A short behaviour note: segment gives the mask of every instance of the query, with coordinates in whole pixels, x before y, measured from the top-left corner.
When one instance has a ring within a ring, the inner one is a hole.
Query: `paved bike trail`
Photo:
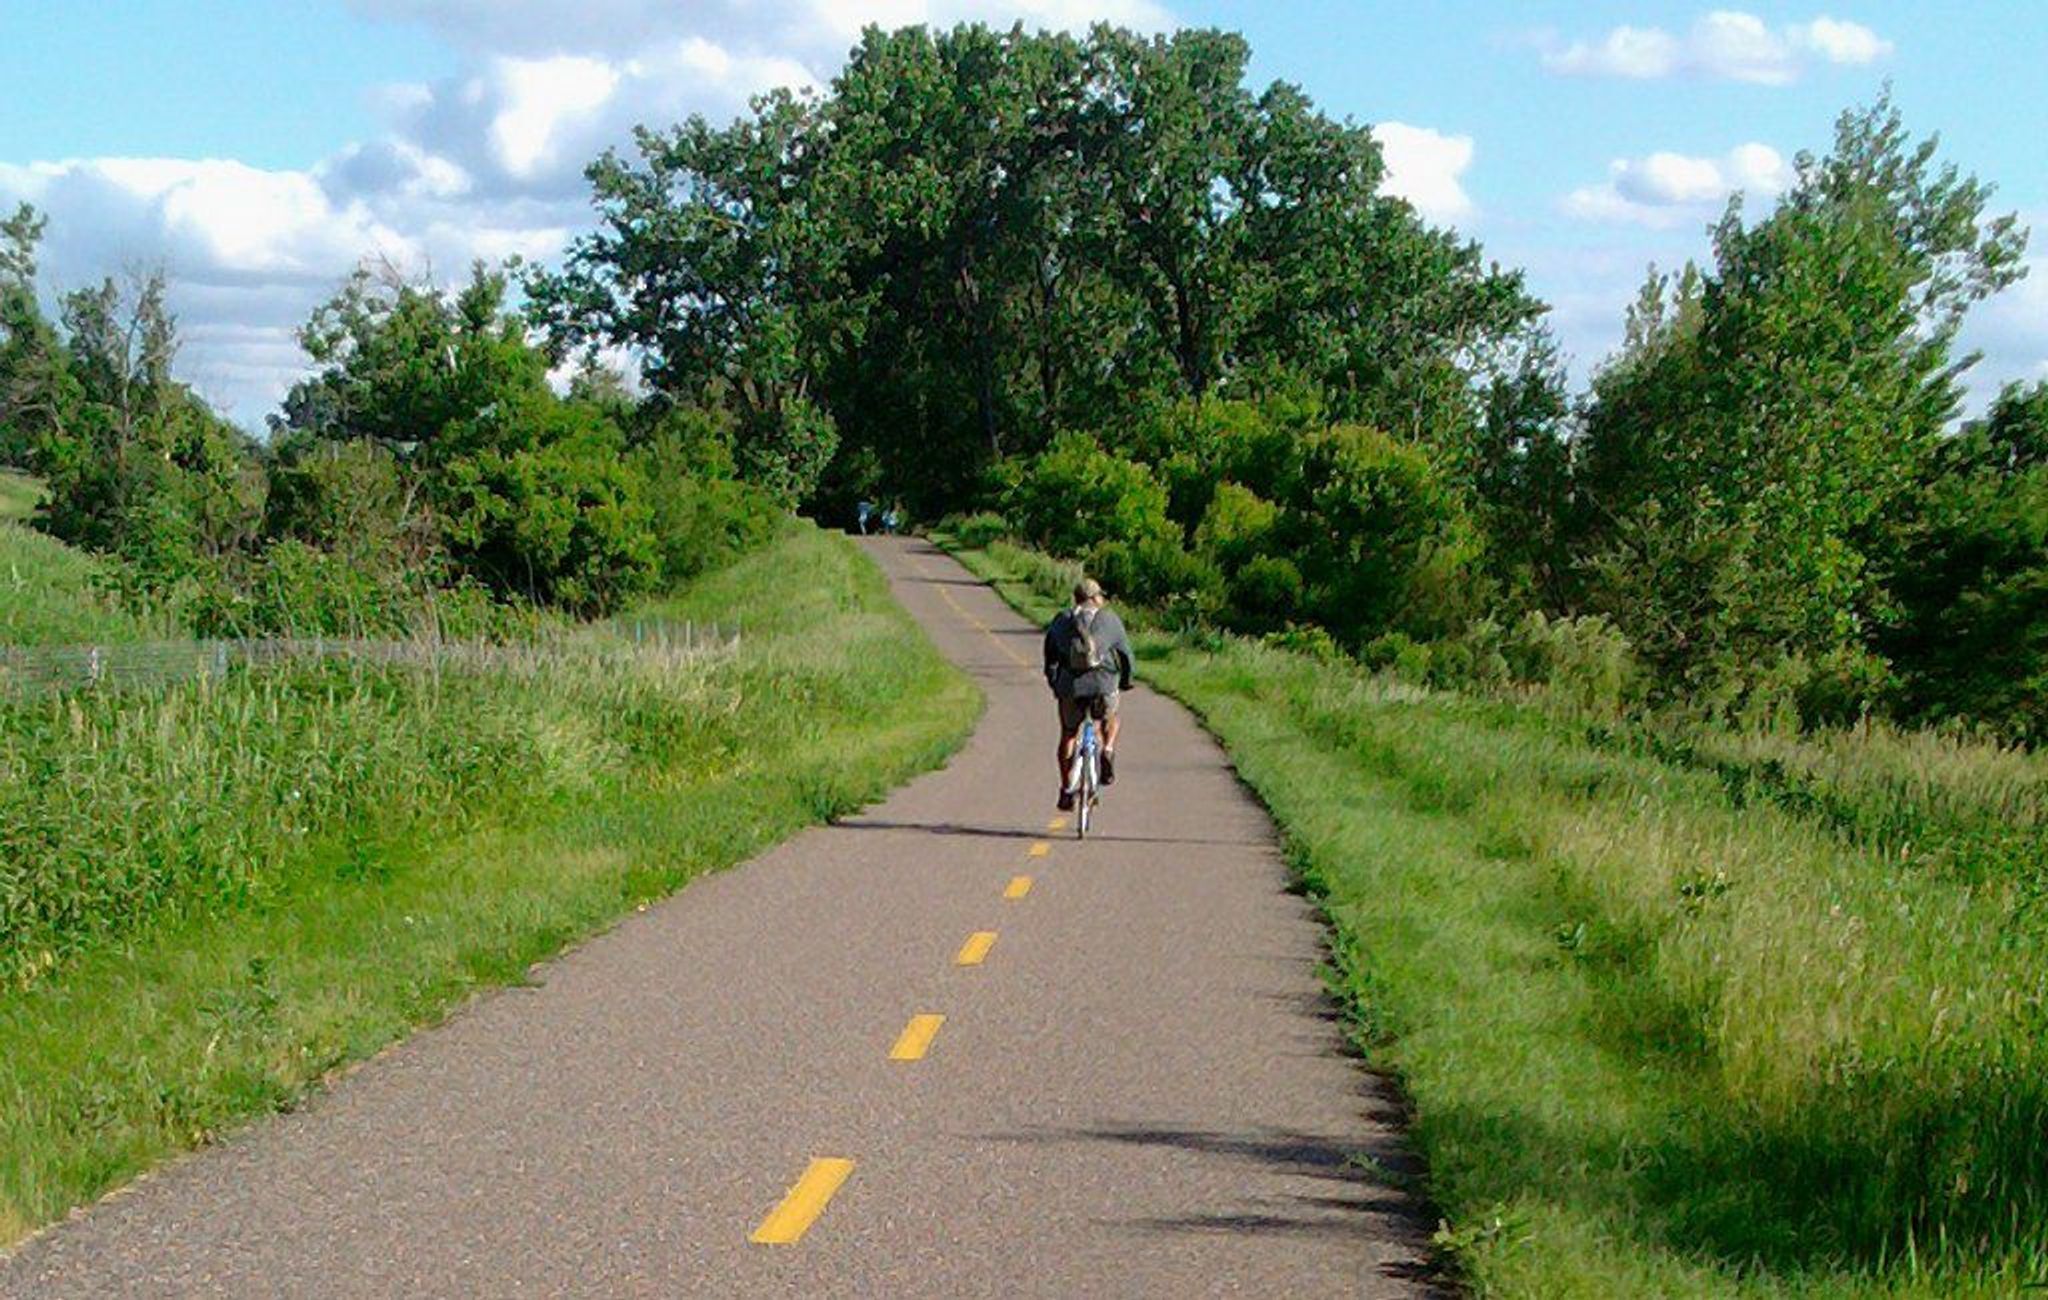
[[[499,1296],[1404,1296],[1430,1294],[1426,1225],[1412,1199],[1367,1166],[1404,1167],[1392,1094],[1349,1058],[1316,976],[1320,934],[1307,906],[1289,890],[1270,824],[1185,710],[1143,689],[1128,696],[1122,771],[1086,844],[1052,831],[1052,710],[1036,668],[1039,635],[950,559],[917,539],[865,543],[936,644],[987,692],[982,724],[956,760],[857,817],[802,834],[743,867],[703,880],[539,970],[538,986],[495,993],[353,1072],[307,1106],[172,1165],[0,1259],[0,1296]],[[792,1244],[750,1240],[817,1158],[851,1161],[851,1171]],[[909,1019],[924,1012],[946,1017],[922,1060],[889,1059]],[[996,935],[980,965],[957,964],[963,941],[978,931]]]

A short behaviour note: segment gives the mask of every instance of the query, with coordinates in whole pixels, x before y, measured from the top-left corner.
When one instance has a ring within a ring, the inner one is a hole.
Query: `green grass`
[[[606,630],[592,629],[593,657],[506,675],[326,669],[145,696],[47,702],[0,716],[0,769],[54,799],[0,795],[0,901],[13,932],[11,986],[0,994],[0,1243],[21,1236],[178,1151],[210,1141],[253,1114],[288,1107],[326,1074],[445,1014],[478,988],[521,980],[529,965],[705,872],[742,860],[800,827],[866,803],[911,773],[937,764],[967,734],[978,705],[971,684],[919,641],[876,570],[842,540],[805,527],[661,605],[668,616],[746,625],[743,650],[707,668],[601,657]],[[42,873],[33,892],[20,888],[22,865]],[[38,911],[37,899],[58,896],[71,906]]]
[[[26,522],[42,497],[42,486],[39,480],[16,472],[0,469],[0,521]]]
[[[2048,1275],[2048,762],[1995,747],[1877,731],[1788,739],[1576,723],[1524,704],[1443,695],[1252,643],[1154,631],[1138,637],[1148,680],[1196,708],[1284,829],[1293,862],[1333,926],[1333,986],[1348,1005],[1354,1036],[1376,1065],[1396,1072],[1415,1108],[1413,1134],[1445,1225],[1439,1241],[1478,1294],[1513,1296],[2003,1296]],[[1047,613],[1071,570],[1003,545],[962,557],[1034,616]]]
[[[133,642],[173,635],[166,626],[126,613],[98,584],[101,561],[5,518],[5,510],[0,508],[0,645]],[[0,493],[7,489],[8,479],[0,475]],[[12,499],[0,494],[0,506]]]

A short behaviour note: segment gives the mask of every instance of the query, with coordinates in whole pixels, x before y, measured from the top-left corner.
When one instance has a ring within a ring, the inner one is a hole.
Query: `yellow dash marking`
[[[989,636],[999,650],[1015,663],[1022,667],[1031,667],[1030,662],[1007,644],[987,625],[962,606],[949,590],[941,586],[940,593],[947,603],[976,629]]]
[[[854,1163],[850,1158],[812,1158],[806,1170],[782,1201],[751,1235],[750,1240],[757,1244],[792,1244],[801,1239],[821,1214],[830,1200],[851,1173]]]
[[[978,965],[983,962],[997,939],[996,932],[975,932],[969,936],[959,951],[956,960],[957,965],[968,966]]]
[[[898,1061],[915,1061],[923,1058],[945,1018],[939,1014],[919,1014],[913,1016],[899,1037],[890,1053],[890,1059]]]
[[[1050,851],[1050,843],[1043,841],[1039,841],[1032,844],[1029,851],[1029,856],[1036,858],[1043,858],[1048,856]]]
[[[1059,816],[1051,819],[1048,823],[1048,831],[1057,832],[1066,829],[1069,823],[1067,818],[1063,816]]]
[[[1013,878],[1004,891],[1003,897],[1008,900],[1016,900],[1021,899],[1029,893],[1034,882],[1030,876],[1019,875]]]

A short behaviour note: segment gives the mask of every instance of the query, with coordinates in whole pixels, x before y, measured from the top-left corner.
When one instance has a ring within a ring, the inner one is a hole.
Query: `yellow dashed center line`
[[[962,946],[956,957],[956,964],[964,966],[981,965],[997,940],[997,933],[984,931],[971,934]]]
[[[890,1059],[898,1061],[917,1061],[924,1057],[945,1019],[941,1014],[926,1013],[913,1016],[900,1035],[890,1053]]]
[[[1059,816],[1049,820],[1047,829],[1052,832],[1057,832],[1066,829],[1069,823],[1067,818],[1063,816]]]
[[[975,628],[990,637],[1000,651],[1019,666],[1030,667],[1030,662],[1012,648],[986,624],[963,606],[945,586],[941,585],[938,590],[943,599]]]
[[[1003,896],[1006,900],[1018,900],[1024,898],[1030,891],[1033,885],[1033,877],[1020,875],[1012,878],[1004,891]]]
[[[792,1244],[802,1238],[852,1171],[854,1162],[850,1159],[822,1157],[812,1159],[806,1170],[782,1201],[751,1235],[750,1240],[757,1244]]]
[[[1029,856],[1036,858],[1043,858],[1048,856],[1050,851],[1050,843],[1043,841],[1033,842],[1029,850]]]

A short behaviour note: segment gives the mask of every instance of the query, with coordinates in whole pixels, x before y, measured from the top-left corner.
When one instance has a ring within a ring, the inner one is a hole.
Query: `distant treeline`
[[[658,569],[627,543],[635,491],[597,473],[739,484],[840,520],[862,499],[902,500],[918,518],[960,514],[1093,565],[1124,594],[1215,624],[1315,641],[1451,683],[1513,676],[1517,645],[1587,663],[1611,691],[1757,722],[1959,719],[2023,739],[2048,733],[2048,386],[2008,389],[1985,417],[1959,429],[1965,312],[2021,275],[2026,232],[1989,212],[1989,188],[1941,163],[1887,100],[1843,116],[1827,153],[1799,157],[1795,183],[1768,213],[1730,203],[1707,264],[1649,276],[1618,353],[1576,394],[1523,278],[1384,192],[1385,161],[1370,129],[1330,119],[1295,86],[1247,87],[1248,46],[1226,32],[1053,34],[966,27],[867,32],[829,89],[767,94],[739,121],[641,130],[631,155],[607,154],[589,168],[599,222],[555,267],[517,267],[523,317],[507,317],[488,273],[458,297],[359,279],[305,333],[322,374],[295,393],[264,456],[286,464],[306,442],[398,463],[389,490],[433,512],[438,551],[454,574],[492,590],[595,609]],[[39,328],[0,323],[0,382],[19,388]],[[632,353],[640,371],[633,395],[587,359],[602,348]],[[586,379],[566,400],[547,392],[543,369],[582,354]],[[70,351],[94,356],[91,303],[77,299]],[[48,455],[54,527],[66,516],[63,454]]]
[[[299,336],[317,371],[292,389],[266,440],[255,441],[221,418],[171,373],[178,339],[161,275],[125,287],[112,280],[64,296],[59,320],[46,319],[35,292],[35,254],[44,221],[26,206],[0,228],[0,462],[26,465],[46,481],[36,527],[112,561],[106,572],[130,604],[203,635],[298,634],[512,636],[554,610],[574,617],[604,614],[639,593],[687,578],[772,534],[787,502],[737,479],[725,414],[634,399],[612,373],[586,368],[559,395],[549,383],[549,359],[504,305],[505,277],[480,267],[457,293],[362,270],[316,312]]]

